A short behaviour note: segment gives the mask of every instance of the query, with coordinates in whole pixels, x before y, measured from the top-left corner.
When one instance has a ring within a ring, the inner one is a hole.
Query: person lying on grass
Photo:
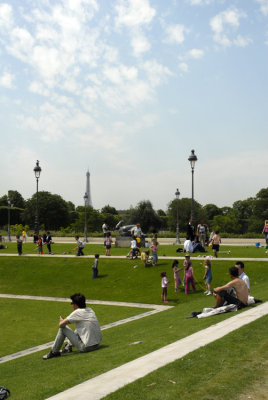
[[[222,306],[226,304],[233,304],[237,305],[238,309],[242,308],[247,306],[248,298],[248,288],[244,281],[239,278],[239,272],[237,267],[233,266],[229,270],[231,281],[225,285],[221,287],[214,288],[213,295],[216,299],[216,308]]]
[[[72,346],[76,347],[81,352],[89,352],[97,349],[102,338],[100,326],[94,311],[90,308],[86,308],[86,300],[84,295],[80,293],[76,293],[71,296],[71,303],[74,311],[67,317],[65,319],[60,316],[59,329],[52,348],[48,354],[41,357],[45,360],[59,356],[64,353],[68,353],[72,352]],[[66,325],[74,323],[76,330],[74,331]],[[67,343],[60,352],[60,349],[67,338]]]

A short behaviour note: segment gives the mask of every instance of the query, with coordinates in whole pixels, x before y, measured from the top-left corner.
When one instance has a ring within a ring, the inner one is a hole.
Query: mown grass
[[[58,359],[53,359],[46,362],[41,359],[42,354],[38,353],[12,361],[0,365],[1,383],[10,388],[14,399],[18,400],[26,398],[32,400],[44,399],[54,394],[143,355],[232,316],[232,313],[203,319],[185,319],[193,311],[201,311],[203,307],[214,305],[214,298],[203,295],[202,278],[204,271],[201,259],[195,259],[193,263],[196,277],[199,283],[197,293],[186,295],[182,292],[174,293],[171,265],[172,260],[160,260],[159,266],[144,268],[140,261],[123,259],[100,259],[100,278],[92,280],[91,273],[92,260],[80,258],[65,259],[61,258],[2,257],[0,268],[0,292],[5,293],[67,297],[75,291],[82,291],[88,299],[94,299],[154,303],[160,303],[160,272],[166,269],[171,284],[168,290],[169,305],[174,305],[174,309],[104,331],[101,349],[95,352],[86,354],[74,353]],[[42,335],[36,326],[44,314],[48,325],[44,324],[41,330],[45,340],[39,343],[51,341],[56,333],[59,314],[63,305],[55,302],[54,306],[48,305],[48,309],[37,311],[35,325],[26,312],[22,322],[19,317],[22,311],[14,307],[3,320],[2,326],[10,323],[12,316],[18,321],[18,325],[12,329],[12,323],[7,341],[11,341],[21,332],[31,331],[31,337]],[[246,262],[246,272],[251,278],[251,293],[262,300],[268,300],[267,285],[267,262]],[[185,379],[180,383],[181,393],[184,393],[190,381],[188,376],[207,370],[206,358],[212,356],[209,364],[216,368],[219,362],[218,353],[214,350],[199,359],[194,357],[185,374]],[[226,260],[212,262],[213,276],[213,286],[221,285],[229,280],[228,269],[233,263]],[[248,349],[254,348],[254,327],[250,330],[249,340],[245,338]],[[130,399],[150,398],[136,393],[136,389],[128,394]],[[200,385],[200,397],[197,385],[195,386],[196,396],[187,398],[203,398],[202,385]],[[187,364],[182,364],[179,374],[183,375]],[[235,368],[240,368],[244,364],[240,359]],[[126,398],[118,392],[116,399]],[[139,345],[129,345],[136,341],[142,341]],[[256,357],[261,362],[260,353],[256,352]],[[65,310],[68,314],[68,304],[64,304]],[[179,397],[177,391],[174,397],[168,397],[172,399]],[[201,362],[197,366],[195,371],[195,361]],[[9,299],[4,306],[9,308]],[[22,300],[22,304],[26,304],[27,300]],[[21,323],[22,329],[17,329]]]
[[[218,257],[223,258],[232,258],[236,257],[251,258],[268,258],[265,247],[256,248],[255,246],[233,246],[221,245]],[[160,244],[158,248],[158,256],[183,257],[183,253],[175,252],[179,248],[183,249],[183,245],[161,245],[161,240],[159,239]],[[55,243],[52,247],[52,252],[57,255],[75,255],[76,251],[73,250],[77,244],[73,243]],[[93,255],[97,253],[101,255],[105,255],[105,249],[104,245],[91,243],[93,244],[85,244],[84,251],[85,255]],[[35,244],[28,242],[23,245],[23,254],[38,254],[37,248]],[[4,243],[9,248],[0,250],[0,254],[17,254],[17,249],[15,241],[10,243]],[[116,248],[112,244],[111,254],[115,256],[120,255],[120,256],[127,255],[130,249],[126,248]],[[206,247],[207,253],[195,253],[191,254],[192,258],[208,255],[215,256],[211,248],[212,247]],[[44,254],[48,253],[46,246],[43,246]]]
[[[10,354],[54,340],[57,327],[57,323],[60,315],[67,317],[73,310],[69,303],[59,302],[53,302],[33,300],[25,300],[0,298],[1,318],[2,325],[1,328],[0,357]],[[144,309],[132,307],[98,305],[94,304],[89,306],[95,311],[101,326],[116,321],[146,312],[150,309]]]
[[[131,400],[135,399],[158,400],[172,400],[176,399],[185,400],[199,399],[204,400],[215,400],[238,399],[241,394],[245,394],[255,386],[262,384],[267,378],[268,366],[267,362],[268,352],[268,338],[267,331],[268,315],[233,332],[219,340],[199,349],[176,361],[164,367],[105,397],[106,400]],[[245,398],[261,399],[252,395]]]

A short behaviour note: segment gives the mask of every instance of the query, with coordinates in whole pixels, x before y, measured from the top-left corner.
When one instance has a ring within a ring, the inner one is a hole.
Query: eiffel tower
[[[90,182],[90,174],[88,170],[86,174],[87,179],[86,184],[86,190],[87,198],[85,204],[87,206],[91,206],[93,209],[92,199],[91,199]]]

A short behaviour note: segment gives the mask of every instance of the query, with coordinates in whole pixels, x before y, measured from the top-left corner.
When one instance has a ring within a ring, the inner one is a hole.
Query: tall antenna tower
[[[86,202],[85,201],[86,206],[91,206],[93,209],[92,199],[91,199],[90,182],[90,175],[89,171],[87,171],[86,176],[87,177],[86,188],[87,197]]]

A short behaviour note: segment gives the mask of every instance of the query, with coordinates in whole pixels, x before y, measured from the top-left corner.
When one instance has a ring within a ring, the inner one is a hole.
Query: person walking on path
[[[220,247],[221,239],[219,235],[219,231],[217,230],[216,230],[214,235],[212,239],[212,249],[214,252],[215,257],[217,258],[218,256],[219,249]]]
[[[210,282],[211,284],[212,279],[211,262],[209,258],[210,257],[206,257],[206,259],[204,261],[205,273],[203,279],[205,279],[206,287],[207,290],[204,292],[206,295],[210,295],[212,294],[211,289]]]
[[[45,360],[60,356],[62,354],[72,352],[72,347],[76,347],[79,352],[83,353],[92,351],[98,348],[102,338],[100,326],[97,317],[92,309],[86,307],[86,300],[84,295],[80,293],[75,293],[70,297],[72,306],[74,311],[68,316],[65,319],[60,316],[59,325],[59,329],[52,348],[48,354],[41,357]],[[75,323],[75,331],[74,331],[66,325]],[[67,343],[60,352],[60,349],[67,338]]]
[[[194,282],[194,273],[191,260],[190,259],[190,255],[188,254],[186,254],[184,264],[184,274],[185,290],[185,294],[189,294],[190,292],[190,284],[192,287],[193,291],[196,291],[196,288]]]
[[[17,247],[18,255],[21,256],[22,254],[22,245],[23,241],[20,237],[20,235],[17,235],[16,237]]]
[[[166,273],[164,270],[162,273],[161,271],[161,275],[160,273],[162,280],[161,278],[161,283],[162,293],[161,298],[164,303],[168,303],[167,298],[167,288],[169,284],[169,282],[167,278]]]

